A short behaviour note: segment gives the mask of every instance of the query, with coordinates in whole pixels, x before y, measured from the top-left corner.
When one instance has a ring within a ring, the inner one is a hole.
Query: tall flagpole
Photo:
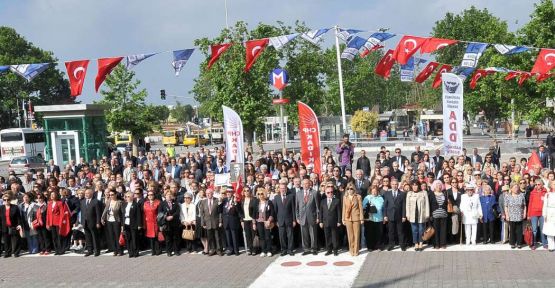
[[[335,28],[335,37],[336,51],[337,63],[339,82],[339,87],[342,117],[342,121],[343,133],[347,133],[347,127],[346,118],[345,105],[344,94],[343,85],[342,72],[341,63],[339,41],[338,35],[339,31],[339,27],[337,25],[333,28]]]
[[[225,16],[226,24],[226,28],[229,29],[228,18],[227,0],[224,0],[225,10]]]

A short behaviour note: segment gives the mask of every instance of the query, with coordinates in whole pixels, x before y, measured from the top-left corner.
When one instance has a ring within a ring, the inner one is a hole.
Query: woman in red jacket
[[[51,187],[48,188],[50,195],[50,200],[47,205],[46,225],[46,229],[50,231],[51,235],[52,242],[54,247],[55,255],[63,255],[63,250],[61,240],[60,233],[59,233],[62,222],[63,211],[62,206],[63,202],[59,201],[59,196],[56,190]]]
[[[534,240],[530,248],[535,251],[536,245],[535,241],[538,231],[541,235],[541,239],[542,245],[547,250],[547,241],[546,236],[542,233],[543,229],[544,219],[542,215],[543,205],[544,198],[547,191],[545,187],[543,187],[543,180],[537,179],[535,182],[535,186],[530,193],[528,205],[528,217],[531,222],[534,238]]]
[[[149,241],[152,253],[152,256],[161,254],[159,243],[157,237],[159,229],[157,223],[157,217],[158,211],[160,204],[160,200],[155,199],[155,195],[153,189],[149,189],[147,196],[147,200],[143,203],[144,222],[145,232],[145,237],[147,237]]]

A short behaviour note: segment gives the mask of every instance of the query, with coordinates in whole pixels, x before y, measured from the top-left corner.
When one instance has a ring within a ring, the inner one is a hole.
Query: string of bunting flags
[[[395,49],[389,49],[380,60],[374,69],[375,73],[387,79],[395,63],[399,63],[401,81],[414,81],[420,84],[426,80],[438,69],[431,87],[436,88],[440,86],[442,73],[451,72],[465,79],[472,75],[469,85],[471,89],[475,88],[478,81],[483,78],[494,73],[507,73],[505,80],[517,79],[519,86],[532,77],[536,77],[536,82],[544,81],[554,75],[550,72],[555,66],[555,49],[464,41],[460,40],[406,35],[402,35]],[[352,61],[356,56],[363,57],[376,50],[384,48],[384,42],[398,35],[381,31],[374,32],[356,29],[345,29],[337,28],[335,36],[345,42],[346,46],[339,57]],[[124,60],[126,69],[131,69],[145,60],[158,54],[172,52],[173,57],[171,64],[177,77],[195,50],[195,48],[188,49],[96,59],[98,68],[95,80],[96,93],[106,78],[116,66]],[[244,42],[246,62],[244,70],[247,73],[266,48],[271,45],[277,51],[298,37],[316,45],[322,40],[322,36],[334,28],[324,28],[301,33],[296,33],[260,39],[249,40]],[[535,63],[531,71],[510,70],[506,68],[490,67],[482,69],[477,67],[479,59],[489,46],[493,46],[500,54],[508,56],[533,50],[540,50]],[[463,43],[467,44],[465,53],[459,67],[414,57],[415,53],[429,54],[443,48],[458,43]],[[65,63],[70,84],[71,96],[76,97],[81,95],[90,60],[73,60]],[[11,71],[30,82],[54,63],[31,63],[27,64],[8,65],[0,66],[0,73]],[[211,55],[205,69],[210,69],[213,65],[234,43],[221,43],[210,46]],[[429,63],[415,76],[418,67],[425,62]],[[370,32],[371,36],[365,37],[357,35],[364,32]]]

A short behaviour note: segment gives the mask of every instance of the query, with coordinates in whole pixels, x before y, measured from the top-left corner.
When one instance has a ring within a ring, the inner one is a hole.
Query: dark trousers
[[[264,222],[256,222],[256,228],[258,233],[259,241],[261,249],[261,253],[266,253],[271,252],[271,230],[265,228]]]
[[[495,241],[495,233],[494,235],[495,222],[494,220],[490,220],[490,221],[486,223],[482,223],[483,239],[484,243],[487,243],[488,241],[494,243]]]
[[[84,225],[84,229],[86,242],[87,250],[88,253],[100,254],[100,248],[98,236],[98,230],[94,224],[91,224],[94,226],[90,227],[88,225]],[[56,247],[56,243],[54,246]]]
[[[519,222],[513,221],[509,221],[509,241],[510,245],[522,245],[523,241],[523,221],[517,221]]]
[[[158,240],[157,237],[153,237],[155,238],[147,238],[150,246],[151,252],[152,250],[151,255],[159,255],[161,254],[160,245]]]
[[[447,219],[446,217],[444,218],[434,218],[433,221],[433,226],[435,230],[434,239],[434,247],[439,247],[446,246],[447,223]]]
[[[324,226],[323,230],[324,230],[325,239],[326,249],[329,252],[334,251],[338,251],[339,247],[338,239],[337,234],[338,229],[337,225],[329,225],[328,227]]]
[[[401,248],[405,248],[406,242],[405,244],[404,233],[404,226],[402,221],[401,220],[397,220],[395,221],[389,221],[387,225],[389,242],[389,246],[392,247],[395,245],[395,233],[397,233],[398,240],[401,247]]]
[[[10,256],[13,254],[19,256],[20,250],[20,243],[19,245],[20,240],[19,231],[15,230],[15,227],[10,235],[7,232],[2,234],[4,248],[5,250],[5,256]]]
[[[106,236],[107,240],[108,248],[114,252],[114,253],[121,254],[123,253],[119,244],[119,239],[121,231],[121,225],[120,223],[115,221],[113,222],[108,221],[107,223],[106,221]]]
[[[169,256],[172,253],[179,253],[180,249],[179,244],[180,244],[181,234],[182,229],[178,229],[174,227],[171,228],[171,229],[164,231],[165,242],[166,246],[166,251]]]
[[[253,225],[253,221],[244,221],[244,228],[243,228],[245,233],[246,243],[245,244],[247,251],[252,252],[253,250],[253,242],[254,236]]]
[[[239,234],[237,229],[232,229],[228,227],[228,228],[225,229],[227,251],[230,252],[237,254],[239,253],[238,244],[239,237],[238,236]]]
[[[364,228],[365,240],[367,249],[372,250],[378,249],[381,243],[382,236],[383,226],[382,222],[365,221],[364,224]]]
[[[138,230],[136,229],[131,229],[130,225],[125,225],[124,228],[124,235],[129,256],[130,257],[134,257],[139,255],[139,251],[137,245],[138,241],[137,236],[138,238]]]
[[[45,252],[50,251],[51,247],[50,240],[48,233],[48,230],[44,227],[42,227],[37,229],[38,240],[39,244],[39,251],[41,252]]]
[[[206,229],[208,242],[208,248],[209,252],[216,251],[220,251],[222,247],[220,243],[221,243],[220,238],[220,234],[217,228],[215,229]]]
[[[308,251],[312,250],[314,252],[318,251],[317,250],[316,228],[316,224],[312,225],[308,224],[304,225],[300,225],[301,231],[302,240],[302,244],[304,251]]]
[[[54,250],[56,254],[63,254],[63,249],[61,241],[61,237],[59,233],[59,227],[57,226],[51,226],[50,229],[51,237],[53,245]],[[88,240],[87,243],[89,242]]]
[[[293,253],[293,226],[289,226],[285,225],[287,226],[280,226],[279,229],[279,234],[281,250],[282,253],[286,252],[291,253]]]

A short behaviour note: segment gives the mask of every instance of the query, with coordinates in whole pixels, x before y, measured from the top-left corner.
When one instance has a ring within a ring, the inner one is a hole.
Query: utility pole
[[[342,71],[340,53],[339,40],[338,35],[339,31],[339,27],[337,25],[334,27],[335,31],[335,37],[336,51],[337,63],[339,82],[340,98],[342,117],[342,121],[343,133],[347,133],[347,128],[346,117],[345,106],[344,93],[343,84]]]

